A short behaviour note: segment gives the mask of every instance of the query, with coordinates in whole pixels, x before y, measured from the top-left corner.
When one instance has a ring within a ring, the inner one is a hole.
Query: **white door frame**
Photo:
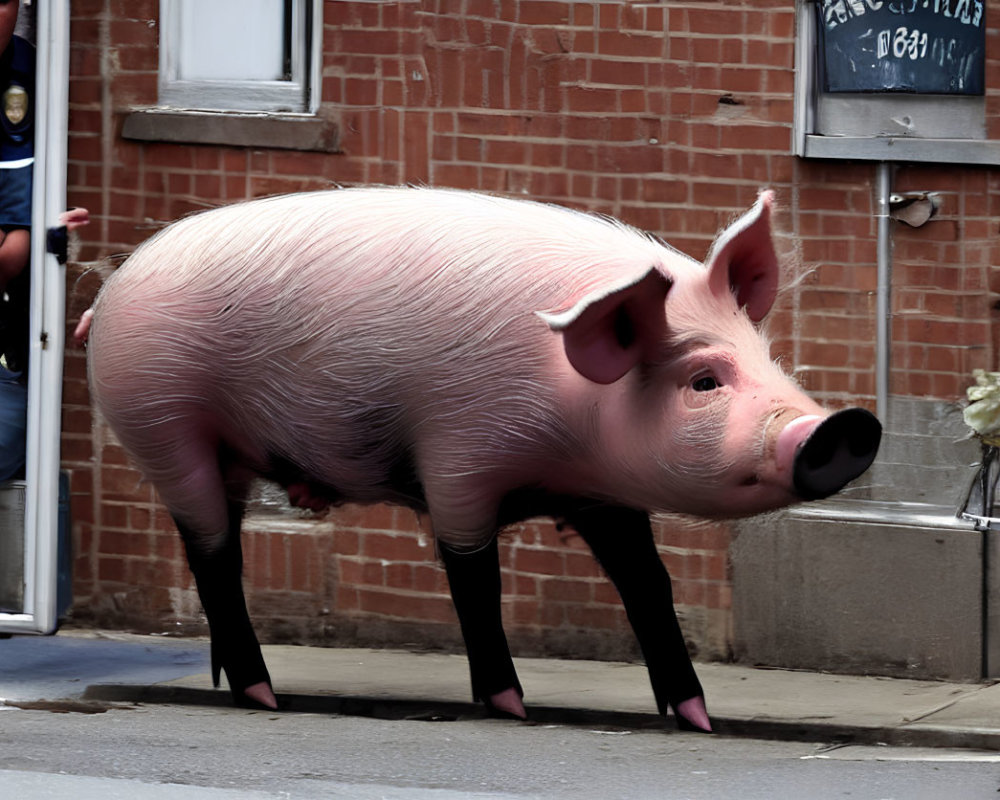
[[[36,0],[36,56],[35,155],[31,249],[31,297],[24,542],[24,613],[0,615],[0,632],[49,634],[57,629],[60,437],[65,321],[65,273],[55,256],[46,252],[46,230],[58,225],[58,217],[65,209],[68,108],[68,81],[70,0]]]

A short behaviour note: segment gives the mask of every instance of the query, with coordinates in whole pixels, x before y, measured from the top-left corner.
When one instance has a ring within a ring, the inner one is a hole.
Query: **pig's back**
[[[462,427],[469,450],[523,447],[523,441],[563,440],[549,373],[557,339],[533,312],[562,310],[638,261],[646,268],[662,256],[662,247],[620,225],[559,208],[451,191],[383,188],[291,195],[227,207],[180,221],[144,244],[109,280],[97,300],[90,345],[91,382],[96,401],[117,431],[192,421],[223,432],[223,438],[250,459],[293,458],[302,470],[356,494],[364,487],[380,484],[417,437],[435,437]]]

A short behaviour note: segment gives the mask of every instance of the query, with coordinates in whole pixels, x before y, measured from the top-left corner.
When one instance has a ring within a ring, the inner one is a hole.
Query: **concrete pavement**
[[[755,668],[706,662],[697,666],[714,726],[719,734],[792,740],[1000,750],[1000,685],[947,683]],[[211,687],[208,640],[135,635],[108,631],[65,630],[52,637],[16,637],[0,641],[0,705],[58,711],[99,711],[110,703],[230,704],[228,691]],[[264,653],[282,709],[289,712],[336,713],[386,718],[450,719],[483,716],[483,708],[471,701],[466,661],[462,655],[411,651],[266,645]],[[656,710],[645,669],[639,664],[515,658],[532,724],[554,723],[648,729],[665,725]]]

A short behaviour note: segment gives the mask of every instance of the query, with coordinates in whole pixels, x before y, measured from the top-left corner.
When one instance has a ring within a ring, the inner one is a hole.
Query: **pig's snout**
[[[839,411],[817,422],[815,417],[802,417],[790,423],[779,439],[786,439],[805,434],[796,447],[793,464],[793,482],[796,493],[805,500],[818,500],[834,494],[867,470],[876,457],[881,437],[882,427],[876,417],[865,409],[852,408]],[[801,429],[815,426],[807,433]]]

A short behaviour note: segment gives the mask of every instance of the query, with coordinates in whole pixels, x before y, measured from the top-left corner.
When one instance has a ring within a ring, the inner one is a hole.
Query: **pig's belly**
[[[280,455],[269,455],[263,468],[258,471],[262,476],[284,487],[299,483],[309,484],[311,494],[321,497],[333,505],[349,502],[368,503],[388,502],[406,506],[425,513],[427,508],[422,486],[413,460],[407,452],[400,452],[396,459],[373,468],[367,459],[352,470],[351,459],[341,459],[335,468],[321,469],[300,463]]]

